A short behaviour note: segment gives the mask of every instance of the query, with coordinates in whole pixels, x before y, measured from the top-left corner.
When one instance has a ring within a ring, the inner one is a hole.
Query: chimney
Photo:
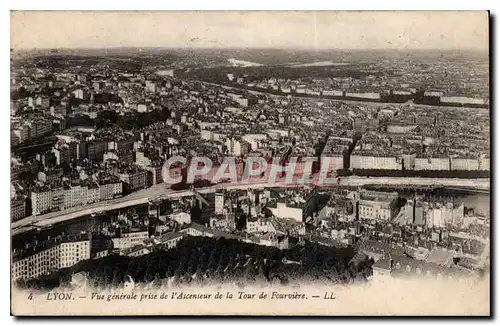
[[[416,199],[414,196],[413,200],[412,215],[412,223],[415,224],[416,214]]]

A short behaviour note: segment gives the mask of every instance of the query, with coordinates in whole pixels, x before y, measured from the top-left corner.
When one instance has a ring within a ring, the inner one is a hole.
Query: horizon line
[[[108,47],[104,46],[100,47],[48,47],[16,48],[10,47],[11,51],[59,50],[103,50],[126,49],[159,49],[176,50],[180,49],[185,50],[205,50],[209,49],[228,50],[237,50],[241,49],[250,50],[258,49],[271,50],[296,50],[319,51],[330,51],[334,50],[339,51],[404,51],[480,51],[489,51],[491,47],[485,48],[472,47],[456,48],[389,48],[325,48],[303,47],[275,47],[257,46],[253,47],[245,46],[232,46],[222,47],[212,46],[214,47],[206,46],[148,46],[130,45],[128,46],[112,46]]]

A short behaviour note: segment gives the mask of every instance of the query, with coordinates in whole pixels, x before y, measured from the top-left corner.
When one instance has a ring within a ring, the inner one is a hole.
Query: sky
[[[397,50],[430,49],[472,49],[487,50],[489,45],[489,19],[486,11],[452,12],[437,11],[395,12],[342,12],[324,11],[282,12],[192,11],[188,12],[176,11],[95,12],[61,11],[13,11],[11,15],[11,48],[16,49],[145,47],[232,48],[236,47],[265,48],[344,49],[393,49]]]

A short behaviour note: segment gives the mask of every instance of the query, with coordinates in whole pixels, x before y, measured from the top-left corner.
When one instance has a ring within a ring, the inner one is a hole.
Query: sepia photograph
[[[11,315],[19,316],[491,316],[491,213],[490,13],[486,11],[10,11],[10,249]]]

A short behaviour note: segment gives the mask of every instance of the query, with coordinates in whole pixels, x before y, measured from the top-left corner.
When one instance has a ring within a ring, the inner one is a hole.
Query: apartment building
[[[350,165],[351,169],[374,169],[397,170],[401,170],[402,166],[401,161],[394,157],[362,155],[352,155],[350,161]]]
[[[11,201],[11,221],[16,221],[26,217],[26,203],[24,199],[15,199]]]
[[[91,245],[87,235],[76,238],[52,243],[40,248],[33,248],[22,253],[18,256],[14,256],[11,268],[12,280],[27,279],[32,279],[59,269],[73,266],[80,261],[90,259],[90,255]]]
[[[128,191],[133,191],[145,188],[147,185],[147,172],[143,170],[138,169],[136,170],[132,170],[122,173],[119,174],[119,179],[124,182],[126,186]]]
[[[128,232],[124,233],[119,237],[113,238],[112,240],[114,248],[115,249],[119,249],[119,250],[132,247],[140,244],[145,240],[149,238],[149,234],[147,230],[146,231],[140,230],[131,230]]]
[[[43,214],[51,210],[61,210],[103,200],[111,199],[122,195],[122,182],[114,182],[112,183],[104,183],[97,186],[83,186],[79,185],[62,188],[51,189],[47,187],[36,189],[31,192],[32,210],[33,215],[38,215]]]
[[[360,198],[358,202],[359,219],[383,220],[387,221],[391,219],[392,215],[391,202],[398,197],[397,193],[389,193],[370,191],[365,191],[360,194]]]
[[[415,165],[414,169],[417,170],[450,170],[450,162],[449,157],[436,157],[428,158],[416,157],[415,160]]]

